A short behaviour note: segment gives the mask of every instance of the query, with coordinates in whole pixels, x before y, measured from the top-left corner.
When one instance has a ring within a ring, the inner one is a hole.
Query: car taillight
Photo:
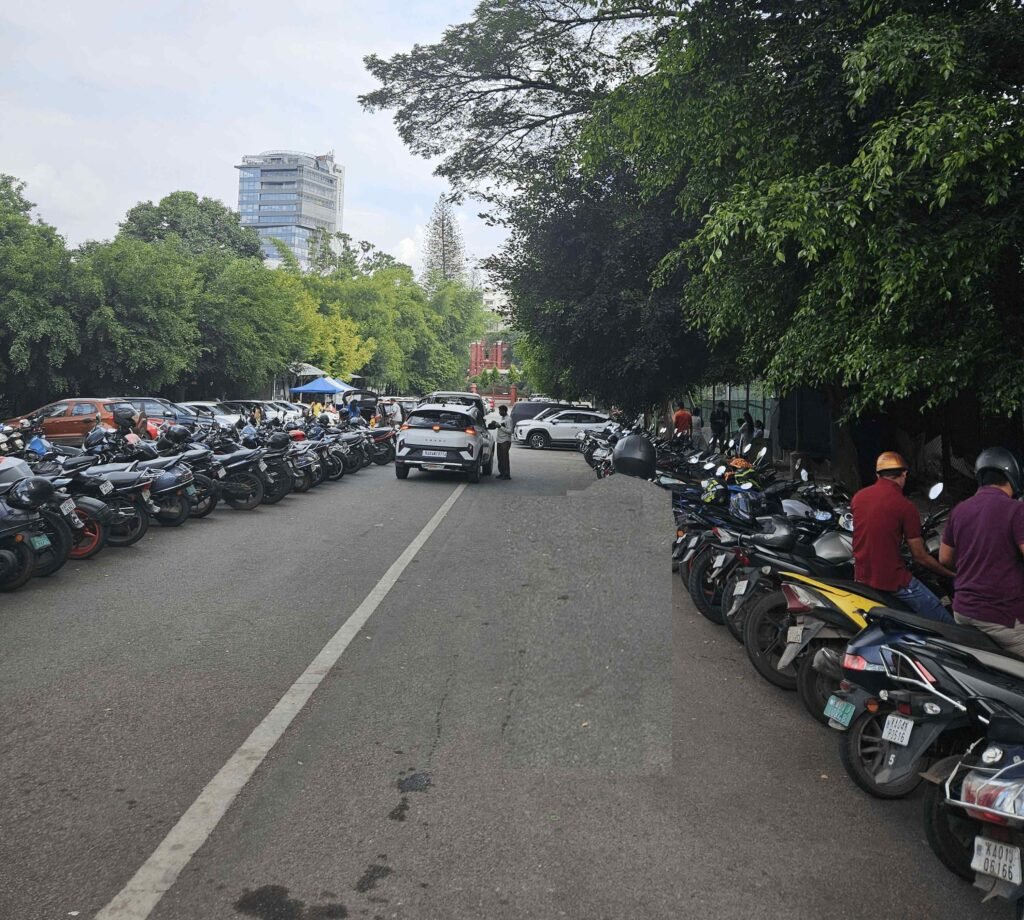
[[[470,426],[465,429],[465,433],[471,436],[475,436],[477,432],[474,427]]]
[[[400,430],[404,431],[409,429],[411,427],[407,424],[403,424],[400,426]]]
[[[862,671],[867,669],[869,663],[862,656],[845,653],[842,668],[857,671]]]
[[[813,593],[795,585],[786,583],[782,585],[781,589],[786,600],[788,613],[808,613],[816,607],[822,606]]]
[[[441,429],[439,425],[434,425],[433,427],[432,425],[432,430],[438,433]]]

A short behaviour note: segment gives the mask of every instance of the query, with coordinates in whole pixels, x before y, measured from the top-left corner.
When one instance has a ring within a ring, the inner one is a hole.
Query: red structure
[[[501,371],[508,370],[507,357],[507,344],[500,340],[492,344],[481,341],[470,343],[470,355],[469,376],[476,376],[485,370],[495,369]]]

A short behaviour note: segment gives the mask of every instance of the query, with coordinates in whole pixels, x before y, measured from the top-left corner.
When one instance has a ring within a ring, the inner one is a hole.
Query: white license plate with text
[[[113,490],[113,486],[111,482],[107,481],[102,481],[99,487],[99,491],[104,495],[108,494]]]
[[[970,867],[980,873],[1006,881],[1014,885],[1020,885],[1022,880],[1021,851],[1018,847],[992,840],[982,836],[976,836],[974,843],[974,853]]]
[[[909,742],[910,736],[914,725],[914,721],[892,714],[887,717],[884,729],[883,728],[882,738],[902,746],[907,746]]]
[[[446,451],[438,450],[423,450],[422,453],[424,457],[446,458],[447,454]]]
[[[61,512],[65,515],[71,514],[75,510],[75,505],[74,500],[70,498],[61,503],[60,508]]]

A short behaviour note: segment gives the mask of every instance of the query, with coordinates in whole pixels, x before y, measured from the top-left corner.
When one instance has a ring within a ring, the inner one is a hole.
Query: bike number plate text
[[[258,464],[260,470],[265,472],[268,468],[265,462],[261,460]]]
[[[787,643],[791,644],[795,643],[798,644],[802,641],[803,627],[801,626],[793,626],[788,628],[787,633]]]
[[[745,578],[736,582],[733,589],[733,596],[738,597],[744,594],[747,588],[748,582]]]
[[[727,554],[723,553],[718,555],[714,558],[713,565],[714,570],[723,567],[727,558]]]
[[[72,513],[75,509],[75,505],[74,500],[70,498],[61,503],[60,508],[62,514],[67,515]]]
[[[216,474],[218,478],[224,478],[226,475],[225,468],[221,467],[217,469]]]
[[[907,746],[909,742],[910,737],[914,724],[912,720],[895,715],[888,715],[882,735],[883,739],[887,740],[902,746]]]
[[[197,493],[196,488],[192,485],[187,485],[185,489],[187,495],[191,496],[195,496]]]
[[[693,557],[695,553],[695,549],[689,549],[682,558],[681,562],[688,562]]]
[[[99,487],[99,491],[105,495],[113,491],[113,486],[111,482],[107,481],[102,481]]]
[[[51,546],[51,541],[47,535],[35,535],[30,538],[30,542],[33,550],[42,550]]]
[[[834,695],[830,696],[824,711],[824,715],[830,720],[837,723],[844,728],[849,726],[856,708],[852,702],[845,701]]]
[[[974,843],[974,853],[971,864],[971,868],[983,874],[1007,881],[1014,885],[1020,885],[1022,880],[1021,855],[1020,848],[992,840],[982,836],[976,836]]]

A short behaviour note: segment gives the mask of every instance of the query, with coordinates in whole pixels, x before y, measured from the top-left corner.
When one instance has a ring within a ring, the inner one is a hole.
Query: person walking
[[[675,412],[673,418],[673,423],[676,436],[683,437],[688,437],[692,436],[692,414],[684,407],[682,403],[677,403]]]
[[[954,573],[932,557],[925,548],[918,509],[903,494],[909,466],[899,453],[886,451],[876,459],[876,483],[857,491],[851,503],[854,524],[853,543],[855,580],[877,590],[892,593],[920,616],[948,623],[955,622],[933,592],[912,575],[902,559],[901,546],[905,539],[915,563],[943,577],[952,579]]]
[[[505,480],[510,480],[510,452],[512,440],[512,421],[509,415],[507,406],[503,404],[498,408],[499,420],[493,423],[496,433],[495,437],[498,463],[498,479]]]
[[[1024,490],[1024,475],[1018,458],[1006,448],[990,448],[981,452],[975,464],[975,476],[979,486],[974,496],[954,507],[942,537],[938,561],[943,565],[956,568],[954,604],[954,619],[958,624],[973,626],[988,634],[995,642],[1018,657],[1024,657],[1024,627],[1017,617],[1024,617],[1024,505],[1015,500]]]
[[[712,441],[719,446],[724,445],[726,431],[730,423],[730,417],[724,402],[719,402],[716,407],[712,412],[709,420],[712,433]]]

